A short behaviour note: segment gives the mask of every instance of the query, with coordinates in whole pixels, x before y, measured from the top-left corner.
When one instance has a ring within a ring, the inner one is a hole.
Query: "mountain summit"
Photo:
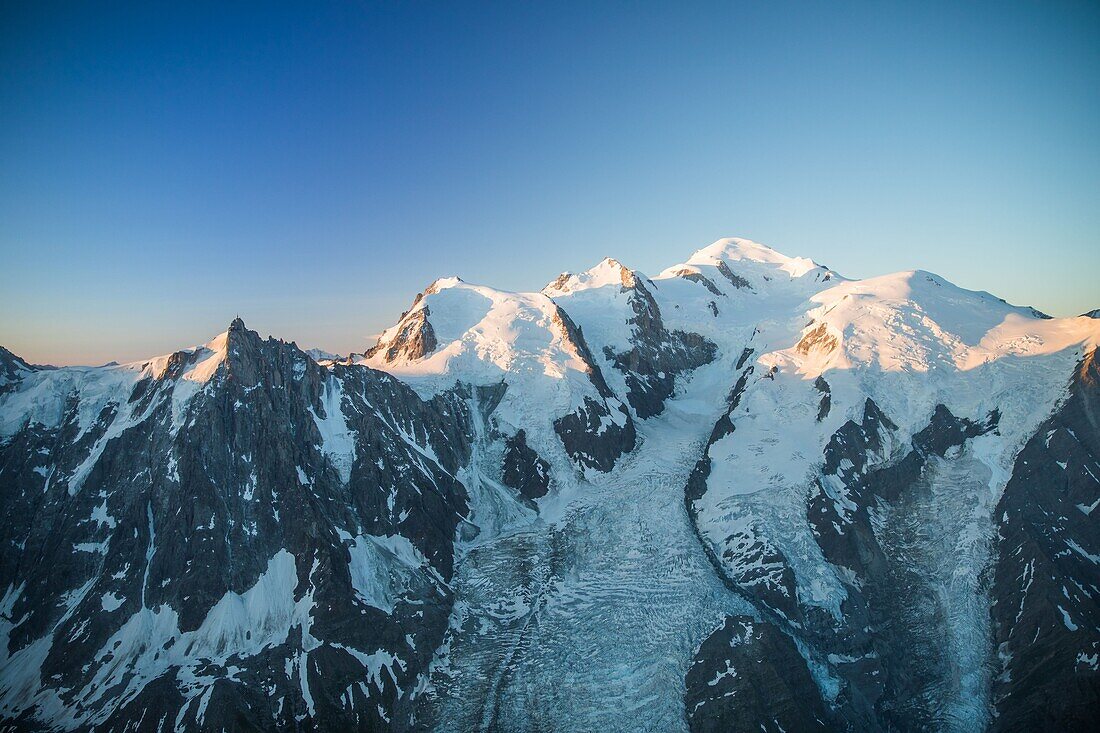
[[[207,344],[132,364],[54,369],[33,366],[0,348],[0,715],[11,730],[503,730],[867,730],[1087,730],[1100,704],[1100,528],[1091,514],[1100,503],[1100,319],[1053,319],[917,269],[858,281],[743,238],[720,239],[651,278],[609,257],[580,274],[564,273],[537,293],[512,293],[447,277],[431,283],[369,352],[342,360],[250,331],[239,317]]]
[[[729,265],[738,263],[768,266],[786,273],[792,277],[801,277],[814,270],[823,268],[812,260],[801,257],[788,257],[767,246],[742,238],[723,238],[695,252],[688,260],[688,264],[716,264],[721,261]]]

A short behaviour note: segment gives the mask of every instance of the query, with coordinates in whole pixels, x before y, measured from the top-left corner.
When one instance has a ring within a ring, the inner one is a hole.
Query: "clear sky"
[[[652,274],[721,236],[745,236],[860,278],[914,267],[1062,316],[1100,307],[1100,2],[1022,2],[430,3],[260,5],[247,3],[54,3],[26,1],[0,4],[0,343],[34,362],[65,364],[132,360],[207,341],[238,314],[261,333],[341,352],[366,349],[432,279],[449,274],[511,290],[537,289],[561,271],[586,269],[607,254]]]

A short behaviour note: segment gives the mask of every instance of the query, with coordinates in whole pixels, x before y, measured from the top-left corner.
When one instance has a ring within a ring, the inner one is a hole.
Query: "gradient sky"
[[[584,270],[607,254],[652,274],[721,236],[747,236],[791,255],[809,256],[853,278],[917,268],[1062,316],[1100,307],[1100,2],[1051,2],[745,3],[495,3],[275,4],[259,13],[255,4],[4,2],[0,12],[0,342],[31,361],[60,364],[134,360],[209,340],[238,313],[259,332],[340,352],[365,349],[435,277],[451,274],[509,290],[536,290],[563,270]]]

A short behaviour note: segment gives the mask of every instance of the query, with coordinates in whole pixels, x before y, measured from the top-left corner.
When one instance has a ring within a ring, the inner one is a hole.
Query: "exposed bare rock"
[[[685,268],[680,268],[673,271],[674,275],[702,285],[715,295],[725,297],[725,294],[708,278],[696,270]]]
[[[528,446],[525,431],[521,430],[508,440],[503,465],[503,483],[516,490],[527,499],[536,499],[546,495],[550,487],[550,465]]]
[[[1091,514],[1100,502],[1100,362],[1094,349],[1082,361],[1072,379],[1069,398],[1037,431],[1020,453],[997,508],[999,527],[993,581],[993,617],[1000,670],[994,681],[994,697],[998,715],[991,728],[998,731],[1058,730],[1083,731],[1093,728],[1100,699],[1100,526]]]
[[[723,733],[727,731],[765,731],[772,733],[791,731],[826,731],[843,729],[834,716],[793,641],[769,622],[756,620],[749,616],[731,616],[701,644],[686,677],[686,705],[690,729],[694,733]]]

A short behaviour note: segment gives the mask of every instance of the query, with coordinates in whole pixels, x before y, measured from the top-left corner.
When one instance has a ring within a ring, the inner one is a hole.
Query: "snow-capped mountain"
[[[368,353],[343,358],[256,335],[238,320],[207,345],[138,363],[94,368],[40,368],[0,349],[0,714],[11,730],[770,730],[1085,730],[1100,707],[1100,428],[1100,319],[1054,319],[917,270],[858,281],[744,239],[722,239],[650,278],[610,258],[580,274],[564,273],[538,293],[511,293],[446,277],[431,284]]]

